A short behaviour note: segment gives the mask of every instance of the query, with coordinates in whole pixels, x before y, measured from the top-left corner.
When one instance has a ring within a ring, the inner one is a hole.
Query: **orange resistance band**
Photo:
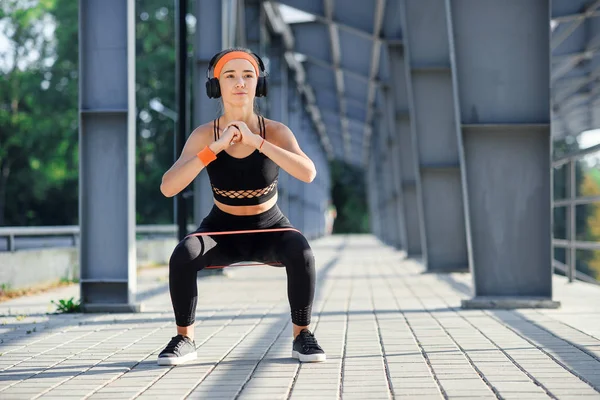
[[[255,60],[253,56],[245,52],[241,51],[234,51],[227,53],[219,59],[214,68],[214,77],[219,79],[222,69],[226,63],[234,59],[244,59],[248,61],[253,65],[255,72],[258,78],[259,73],[259,69],[257,61]]]
[[[197,153],[197,157],[201,160],[204,165],[206,166],[216,159],[216,156],[214,152],[207,146],[205,146],[201,151]]]
[[[186,236],[186,238],[192,236],[198,236],[219,235],[234,234],[257,233],[269,232],[286,231],[295,231],[301,233],[299,230],[292,228],[273,228],[275,229],[251,230],[236,231],[220,232],[211,232],[193,233]],[[282,264],[278,262],[274,262],[272,263],[246,264],[235,264],[235,266],[252,266],[266,264],[264,265],[278,266],[282,266]],[[210,266],[204,267],[207,269],[221,269],[227,267],[227,265],[223,266]]]

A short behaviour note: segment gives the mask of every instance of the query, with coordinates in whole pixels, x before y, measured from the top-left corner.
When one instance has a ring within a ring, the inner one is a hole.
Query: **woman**
[[[175,247],[169,263],[169,286],[178,331],[158,357],[158,365],[177,365],[196,358],[194,335],[195,310],[197,299],[196,273],[207,266],[223,266],[242,261],[255,261],[267,263],[281,263],[286,269],[288,283],[287,288],[293,326],[292,356],[303,362],[325,361],[326,355],[308,328],[315,288],[315,270],[313,253],[305,237],[293,227],[277,206],[277,178],[280,167],[292,176],[308,184],[315,178],[316,170],[313,162],[303,153],[290,129],[282,123],[263,118],[255,112],[254,99],[267,94],[267,85],[262,60],[255,54],[246,49],[229,49],[215,55],[209,64],[208,73],[213,72],[206,84],[208,97],[222,98],[224,112],[220,117],[195,129],[189,137],[179,158],[163,177],[160,189],[166,197],[174,196],[190,184],[203,168],[207,169],[214,196],[214,206],[196,231],[189,235]]]

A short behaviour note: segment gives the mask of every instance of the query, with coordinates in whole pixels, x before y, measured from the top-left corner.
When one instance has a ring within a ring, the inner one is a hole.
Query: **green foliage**
[[[2,34],[6,37],[13,51],[6,59],[13,59],[0,74],[0,225],[59,225],[78,224],[78,2],[70,0],[44,0],[36,2],[29,8],[23,7],[23,2],[13,0],[0,3],[0,19],[3,24]],[[136,60],[137,108],[141,117],[137,119],[136,158],[136,174],[137,224],[172,223],[173,200],[163,197],[159,190],[162,175],[173,162],[174,124],[172,120],[149,109],[150,99],[157,98],[168,108],[175,109],[175,38],[173,2],[164,0],[136,0]],[[38,52],[40,57],[27,57],[32,53]]]
[[[57,313],[76,313],[81,311],[80,301],[74,301],[74,297],[67,300],[61,299],[57,302],[51,299],[51,303],[56,305],[57,309]]]
[[[340,161],[332,161],[330,165],[332,188],[332,201],[337,210],[337,216],[333,228],[333,234],[352,233],[368,233],[370,231],[364,174],[363,170]]]
[[[36,225],[76,223],[77,201],[77,67],[77,46],[72,46],[77,39],[77,3],[69,0],[46,0],[26,9],[17,9],[20,2],[2,3],[4,29],[2,33],[8,40],[13,53],[6,59],[5,72],[0,79],[0,225]],[[38,53],[39,57],[31,56]]]
[[[136,148],[137,152],[136,169],[136,197],[137,223],[144,224],[173,223],[173,199],[164,197],[159,189],[162,176],[174,161],[174,143],[175,125],[174,121],[150,108],[150,100],[157,99],[166,107],[172,110],[176,110],[175,63],[175,43],[174,2],[161,0],[137,0],[136,38],[136,77],[137,87],[136,100],[138,111]]]

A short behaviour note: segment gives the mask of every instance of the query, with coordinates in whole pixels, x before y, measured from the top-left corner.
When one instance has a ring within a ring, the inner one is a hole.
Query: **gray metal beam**
[[[194,4],[194,14],[197,20],[203,23],[196,23],[195,42],[195,67],[193,73],[193,92],[197,95],[194,99],[193,120],[193,126],[197,127],[214,119],[218,114],[218,100],[207,98],[205,89],[206,75],[208,63],[212,56],[223,49],[234,45],[235,34],[226,35],[222,29],[226,25],[235,24],[235,20],[231,21],[227,20],[231,15],[221,13],[224,5],[220,1],[208,0],[196,0]],[[203,169],[193,183],[194,199],[194,222],[198,226],[204,217],[208,214],[214,203],[207,171]],[[229,2],[232,0],[223,0]]]
[[[597,56],[600,49],[600,34],[594,37],[590,37],[584,34],[585,35],[580,35],[580,46],[576,51],[562,56],[553,58],[551,80],[553,83],[567,74],[576,67],[580,65],[585,61],[588,61]]]
[[[396,107],[393,95],[390,88],[385,88],[382,93],[385,109],[383,113],[388,130],[387,134],[389,138],[388,142],[391,161],[390,169],[391,175],[391,184],[393,191],[393,218],[396,222],[397,236],[398,240],[397,247],[401,249],[407,250],[407,234],[405,208],[404,193],[402,185],[402,170],[400,157],[401,151],[400,138],[398,132],[398,128],[396,125]]]
[[[330,51],[333,67],[334,67],[335,83],[339,105],[339,112],[340,124],[346,160],[349,160],[350,156],[350,142],[348,130],[348,125],[346,104],[344,96],[345,95],[343,74],[340,68],[341,51],[340,46],[340,41],[337,27],[332,23],[327,24],[329,35]],[[334,0],[324,0],[325,17],[329,20],[333,19]]]
[[[137,281],[136,269],[135,204],[135,148],[136,126],[135,73],[135,8],[133,0],[80,0],[79,5],[79,161],[79,221],[81,232],[81,240],[79,257],[81,306],[84,312],[139,312],[142,306],[136,303]]]
[[[339,115],[336,110],[329,109],[320,107],[320,111],[324,121],[327,123],[332,121],[330,120],[339,118]],[[348,119],[348,123],[353,125],[362,127],[366,126],[365,121],[357,119],[351,118],[346,118]]]
[[[370,61],[369,82],[367,92],[367,103],[366,126],[363,133],[365,145],[363,147],[363,159],[368,156],[369,152],[368,145],[369,142],[368,137],[372,134],[372,129],[370,126],[372,123],[375,97],[377,89],[377,86],[372,83],[379,70],[379,66],[381,57],[381,52],[382,40],[378,39],[381,33],[385,8],[386,0],[377,0],[375,4],[373,39],[372,52],[371,51]]]
[[[294,38],[289,25],[284,22],[280,14],[276,4],[271,1],[264,1],[263,6],[267,22],[272,29],[276,34],[281,35],[286,49],[285,58],[288,65],[295,73],[296,85],[299,91],[307,96],[311,110],[311,116],[319,134],[320,141],[322,146],[329,158],[333,158],[333,150],[323,124],[321,120],[318,108],[315,106],[314,93],[311,87],[307,84],[305,71],[301,63],[296,60],[293,53],[294,45]]]
[[[596,0],[596,1],[585,8],[584,12],[574,16],[572,14],[568,20],[555,18],[554,20],[558,22],[564,23],[568,23],[569,25],[566,29],[559,34],[552,37],[551,40],[551,51],[556,49],[588,18],[592,18],[597,12],[600,5],[600,0]]]
[[[396,203],[395,188],[392,164],[392,160],[394,155],[391,151],[391,139],[389,133],[388,121],[385,117],[374,121],[374,127],[378,132],[379,144],[381,155],[378,161],[381,166],[381,172],[378,178],[381,182],[382,200],[381,207],[384,213],[384,221],[386,232],[386,243],[397,248],[401,248],[401,241],[398,227],[399,223],[396,212]]]
[[[377,133],[371,135],[371,148],[373,152],[373,157],[370,157],[368,161],[368,175],[367,182],[369,195],[370,213],[371,225],[373,232],[380,240],[384,240],[383,236],[382,221],[383,221],[381,209],[380,207],[382,194],[381,185],[381,180],[379,177],[379,173],[381,169],[380,163],[378,161],[380,158],[380,151],[378,143]]]
[[[334,25],[338,30],[342,30],[365,39],[372,40],[376,39],[371,31],[369,32],[363,29],[360,29],[333,18],[333,14],[327,15],[327,4],[323,2],[323,16],[315,12],[315,8],[310,6],[309,1],[305,0],[298,1],[288,0],[278,0],[277,2],[297,9],[303,11],[312,15],[316,21],[325,25]],[[311,21],[305,23],[301,22],[294,24],[297,25],[315,23]],[[319,3],[324,0],[318,0]]]
[[[553,83],[552,90],[553,106],[558,106],[558,107],[570,97],[586,87],[587,85],[592,84],[597,80],[600,79],[600,66],[592,70],[585,76],[561,80]]]
[[[266,64],[268,64],[268,58],[265,57],[268,48],[268,43],[271,39],[263,22],[265,18],[261,3],[261,0],[239,0],[241,9],[239,13],[244,15],[244,41],[235,43],[234,46],[245,46],[260,56]],[[257,98],[255,100],[260,114],[269,115],[271,103],[267,97]],[[264,66],[268,69],[268,65]]]
[[[288,126],[296,137],[299,143],[303,141],[302,122],[302,115],[304,112],[302,105],[302,101],[299,94],[296,89],[294,82],[295,78],[291,72],[288,76],[290,80],[288,83]],[[291,223],[296,226],[299,230],[303,231],[303,199],[304,195],[303,191],[302,182],[290,175],[286,185],[288,196],[288,217]]]
[[[472,234],[468,235],[471,271],[474,283],[474,298],[462,302],[464,308],[504,307],[555,307],[559,304],[551,301],[552,291],[551,203],[552,199],[550,147],[549,68],[550,58],[548,17],[550,13],[548,0],[524,2],[516,0],[499,3],[494,0],[446,0],[452,52],[452,81],[458,89],[456,99],[461,105],[455,117],[462,130],[459,134],[461,174],[465,199],[465,223]],[[489,52],[488,48],[511,49],[505,52]]]
[[[371,232],[378,238],[380,238],[379,219],[378,209],[377,182],[375,170],[375,163],[376,157],[370,157],[368,160],[368,164],[365,173],[367,191],[367,195],[369,210],[369,219]],[[374,138],[374,135],[370,136]]]
[[[262,9],[260,0],[241,0],[244,4],[243,10],[244,18],[244,30],[245,34],[244,41],[241,45],[250,49],[259,55],[263,53],[263,46],[261,46],[261,34],[262,20],[261,15]]]
[[[269,109],[269,118],[273,119],[287,125],[288,123],[288,110],[289,106],[288,95],[289,91],[288,84],[289,82],[288,69],[284,59],[284,53],[285,49],[280,36],[271,38],[271,42],[269,56],[269,78],[268,76],[269,88],[268,101],[270,102]],[[278,184],[278,203],[283,212],[287,214],[288,210],[289,194],[288,184],[290,179],[294,179],[286,172],[280,169]]]
[[[324,60],[308,55],[301,53],[297,53],[303,58],[303,62],[313,64],[325,68],[332,70],[335,73],[342,73],[364,82],[368,84],[371,83],[379,87],[382,83],[375,78],[372,79],[368,76],[341,66],[342,65],[336,65]]]
[[[365,101],[361,101],[361,100],[356,98],[350,97],[347,94],[344,98],[345,102],[347,106],[354,107],[363,110],[367,108]],[[323,94],[334,93],[337,97],[337,93],[326,89],[319,88],[319,91],[317,96],[319,96]]]
[[[410,111],[412,123],[416,133],[416,143],[418,154],[422,212],[423,218],[422,245],[424,262],[428,271],[447,272],[468,269],[468,257],[459,161],[459,146],[457,142],[457,127],[455,119],[456,104],[450,66],[450,54],[447,24],[447,10],[439,5],[439,0],[405,0],[405,55],[409,63],[410,90],[412,94],[413,104]]]
[[[400,184],[403,194],[404,206],[403,211],[405,218],[406,236],[405,247],[409,257],[420,257],[423,253],[423,215],[421,203],[421,178],[419,172],[419,156],[416,143],[416,131],[409,110],[414,109],[414,103],[412,92],[409,58],[405,55],[404,48],[397,46],[388,46],[388,59],[390,74],[390,78],[395,84],[390,86],[392,100],[394,124],[399,147],[397,155],[399,160]]]
[[[305,211],[304,216],[305,232],[310,240],[318,237],[319,226],[321,219],[320,210],[321,212],[321,192],[320,187],[321,173],[326,172],[317,170],[317,177],[309,184],[303,183],[304,189]],[[318,162],[317,154],[318,150],[314,140],[317,136],[309,116],[306,116],[306,134],[302,143],[301,147],[305,153],[315,164],[315,168],[317,168]]]

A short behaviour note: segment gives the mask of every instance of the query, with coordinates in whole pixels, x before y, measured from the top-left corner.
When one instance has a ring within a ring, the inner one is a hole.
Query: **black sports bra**
[[[206,167],[215,199],[220,202],[229,205],[254,205],[264,203],[277,194],[277,183],[279,171],[279,166],[266,156],[257,150],[246,157],[242,158],[233,157],[223,150],[218,154],[216,159]],[[258,119],[261,137],[266,139],[266,132],[264,118],[259,115]],[[214,140],[219,140],[219,120],[217,117],[213,124]]]

